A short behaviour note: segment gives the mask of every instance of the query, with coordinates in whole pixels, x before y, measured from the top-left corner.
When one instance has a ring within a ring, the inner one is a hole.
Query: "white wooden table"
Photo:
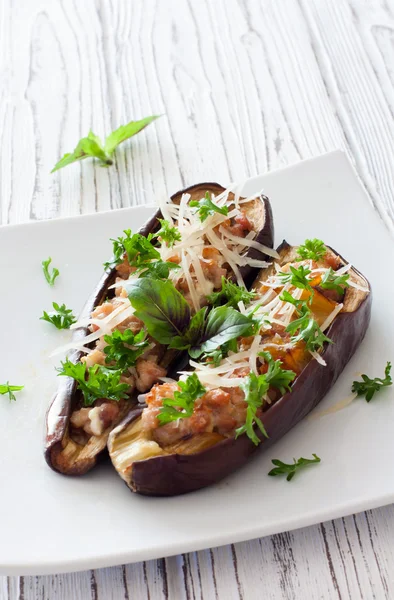
[[[152,202],[157,194],[200,181],[217,180],[225,184],[337,148],[347,149],[375,206],[389,227],[394,227],[394,66],[394,0],[53,0],[2,0],[0,7],[0,149],[1,221],[13,223]],[[234,599],[394,598],[394,506],[388,507],[312,527],[232,546],[143,563],[76,574],[41,577],[0,577],[0,600],[70,599],[74,600]],[[165,117],[118,151],[114,166],[104,170],[89,160],[53,175],[49,173],[56,160],[92,128],[100,136],[119,124],[154,113],[165,113]]]

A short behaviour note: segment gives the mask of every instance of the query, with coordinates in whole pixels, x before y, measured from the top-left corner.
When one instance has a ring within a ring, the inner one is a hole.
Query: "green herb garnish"
[[[91,131],[89,131],[88,136],[81,139],[72,153],[65,154],[56,164],[50,173],[52,173],[70,164],[84,159],[88,157],[93,157],[98,158],[103,166],[109,166],[113,164],[113,154],[118,145],[137,134],[161,115],[154,115],[142,119],[138,121],[132,121],[125,125],[121,126],[115,130],[108,136],[103,144],[100,138]]]
[[[51,274],[49,271],[49,266],[52,260],[50,256],[47,260],[43,260],[42,262],[42,266],[45,278],[50,286],[53,286],[57,277],[59,276],[59,271],[57,268],[53,268]]]
[[[321,330],[318,324],[312,316],[309,308],[304,304],[299,311],[300,317],[290,322],[286,329],[292,336],[291,340],[295,343],[300,341],[304,341],[308,350],[312,352],[319,350],[323,346],[324,342],[333,343]]]
[[[190,201],[189,206],[193,208],[197,208],[196,212],[199,214],[200,221],[203,222],[210,216],[217,213],[227,216],[228,212],[228,207],[224,206],[220,207],[212,202],[209,195],[209,192],[206,192],[204,198],[198,201],[196,200]]]
[[[85,407],[91,406],[97,399],[105,399],[118,401],[128,397],[127,392],[129,384],[119,382],[122,374],[122,370],[113,370],[97,364],[87,368],[85,363],[80,362],[75,364],[68,360],[61,363],[61,368],[57,369],[59,371],[58,375],[70,377],[77,381],[79,389],[82,391]]]
[[[290,391],[290,383],[296,378],[296,373],[290,370],[286,370],[282,368],[282,360],[274,360],[269,352],[260,352],[258,355],[263,357],[265,361],[268,365],[268,369],[265,375],[266,379],[270,386],[277,388],[283,396],[287,391]]]
[[[290,272],[279,272],[278,274],[283,284],[289,283],[295,287],[298,288],[311,290],[312,289],[310,284],[312,280],[307,277],[311,272],[310,269],[301,265],[297,268],[290,265]]]
[[[197,399],[205,394],[206,390],[202,385],[195,372],[192,375],[187,377],[186,381],[179,381],[178,385],[181,391],[175,391],[173,398],[163,398],[163,404],[157,417],[161,425],[164,425],[173,421],[183,418],[191,417],[193,413],[195,402]]]
[[[294,298],[285,290],[280,297],[281,300],[292,303],[296,308],[298,314],[298,318],[290,322],[285,331],[292,335],[291,340],[296,343],[301,340],[305,342],[307,350],[312,352],[317,351],[323,346],[324,342],[333,343],[321,330],[317,322],[312,316],[312,312],[308,304],[308,300],[298,300]]]
[[[390,374],[391,370],[391,363],[387,362],[385,370],[385,376],[383,379],[378,377],[373,379],[364,374],[362,376],[363,382],[354,381],[352,387],[352,392],[356,392],[358,396],[365,396],[366,401],[368,402],[372,399],[376,392],[379,392],[383,387],[392,386],[392,379]]]
[[[72,310],[67,308],[65,304],[60,305],[53,301],[53,306],[55,313],[50,314],[45,311],[44,310],[43,315],[40,319],[48,322],[54,325],[59,330],[65,329],[69,329],[72,324],[76,322],[76,317],[72,314]]]
[[[188,350],[190,355],[194,358],[198,358],[203,352],[210,352],[232,339],[244,335],[250,335],[254,326],[254,322],[252,318],[242,314],[227,305],[215,308],[207,314],[207,309],[203,308],[192,317],[189,304],[175,287],[171,281],[137,279],[129,283],[129,300],[135,311],[135,316],[143,321],[148,332],[155,340],[172,348],[182,350]]]
[[[217,348],[209,352],[205,352],[201,358],[201,361],[213,366],[218,366],[225,357],[227,357],[230,351],[237,352],[238,346],[236,337],[235,338],[223,344],[222,344]]]
[[[24,387],[23,385],[21,386],[10,385],[8,381],[6,384],[0,384],[0,395],[3,395],[8,394],[10,402],[11,401],[16,401],[16,398],[14,392],[22,390]]]
[[[182,237],[180,232],[177,227],[171,226],[170,222],[164,219],[158,219],[161,226],[159,230],[152,236],[160,239],[161,241],[166,243],[167,247],[172,247],[176,241],[181,241]]]
[[[261,420],[257,416],[257,410],[262,407],[264,399],[263,398],[269,390],[269,384],[265,375],[257,375],[251,371],[249,374],[239,386],[243,391],[245,395],[245,401],[247,404],[246,419],[244,425],[236,429],[236,438],[245,433],[253,443],[257,446],[261,441],[255,432],[254,428],[256,425],[262,434],[268,439],[268,435]]]
[[[316,261],[320,259],[326,254],[327,250],[322,240],[314,238],[305,240],[304,244],[298,247],[298,257],[302,260],[311,259]]]
[[[238,309],[238,302],[243,301],[245,305],[249,304],[256,296],[256,292],[246,290],[245,288],[241,287],[222,276],[222,289],[207,296],[207,303],[215,307],[222,305],[226,305]]]
[[[145,351],[149,343],[146,337],[146,332],[143,330],[135,334],[129,329],[127,329],[122,333],[118,330],[113,331],[112,335],[105,335],[104,340],[107,345],[103,350],[106,356],[105,360],[106,364],[113,362],[115,363],[115,368],[125,371],[129,367],[135,366],[137,360]]]
[[[344,294],[344,288],[349,286],[348,282],[349,276],[348,274],[336,275],[335,271],[330,267],[324,274],[320,283],[319,286],[324,289],[333,289],[340,294]]]
[[[311,455],[315,458],[311,459],[300,458],[299,460],[293,459],[293,464],[288,464],[281,461],[277,459],[273,459],[272,462],[275,466],[268,474],[269,476],[286,475],[286,480],[291,482],[291,480],[299,469],[308,465],[313,464],[320,463],[321,459],[314,453]]]
[[[180,265],[170,262],[162,261],[159,252],[151,242],[152,236],[146,237],[138,233],[132,234],[130,229],[124,230],[125,236],[110,240],[113,242],[113,252],[114,256],[112,261],[104,263],[104,268],[107,269],[123,262],[125,254],[131,268],[138,272],[140,277],[151,277],[157,279],[167,279],[171,269],[178,269]]]

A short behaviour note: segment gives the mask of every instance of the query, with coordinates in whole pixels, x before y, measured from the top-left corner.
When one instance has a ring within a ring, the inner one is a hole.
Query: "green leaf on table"
[[[302,457],[297,460],[293,457],[293,463],[288,464],[281,461],[277,459],[272,459],[272,463],[276,466],[268,474],[269,476],[286,475],[286,480],[291,482],[291,480],[299,469],[312,464],[320,463],[321,459],[317,455],[313,453],[313,459],[307,459]]]
[[[8,394],[10,402],[11,401],[16,401],[16,398],[14,392],[22,390],[24,388],[23,384],[22,386],[10,385],[8,381],[6,384],[0,384],[0,395],[4,395]]]
[[[42,263],[43,272],[46,279],[49,285],[52,286],[54,285],[56,279],[59,275],[59,271],[57,268],[53,268],[51,273],[50,274],[49,267],[52,261],[51,257],[50,256],[47,260],[43,260]]]
[[[104,144],[97,135],[90,131],[86,137],[81,138],[77,145],[72,153],[66,153],[56,164],[50,173],[52,173],[68,165],[79,161],[89,157],[93,157],[99,159],[103,166],[109,166],[113,163],[112,158],[114,151],[119,144],[135,135],[159,117],[161,115],[153,115],[142,119],[138,121],[132,121],[125,125],[121,126],[108,135]]]
[[[366,401],[369,402],[377,392],[381,391],[383,387],[392,386],[391,369],[391,363],[387,362],[385,369],[385,378],[377,378],[372,379],[365,374],[361,375],[363,382],[354,381],[352,387],[352,392],[356,392],[358,396],[365,396]]]

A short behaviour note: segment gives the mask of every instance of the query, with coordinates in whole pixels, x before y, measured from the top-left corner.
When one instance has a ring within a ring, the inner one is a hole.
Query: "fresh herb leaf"
[[[189,353],[192,358],[197,358],[203,353],[208,353],[214,351],[223,344],[233,339],[243,336],[251,335],[254,329],[255,323],[252,318],[240,313],[231,307],[225,306],[215,308],[209,313],[204,330],[198,343],[189,350]]]
[[[263,398],[268,391],[269,387],[269,384],[265,375],[257,375],[251,371],[249,374],[240,385],[245,395],[245,401],[247,405],[246,417],[245,424],[236,430],[236,438],[245,433],[256,446],[261,442],[254,429],[255,425],[267,439],[268,435],[261,420],[257,416],[257,410],[263,406]]]
[[[122,333],[118,330],[113,331],[112,335],[105,335],[104,340],[107,345],[103,350],[106,355],[105,361],[107,365],[113,361],[115,364],[115,368],[125,371],[129,367],[135,366],[137,360],[145,351],[149,343],[146,339],[146,333],[143,329],[135,335],[130,329],[127,329]]]
[[[238,346],[236,337],[235,339],[230,340],[214,350],[204,353],[200,360],[206,362],[210,365],[217,367],[225,357],[227,357],[230,351],[237,352]]]
[[[214,214],[219,213],[226,216],[228,213],[228,207],[224,206],[220,207],[212,202],[209,195],[209,192],[206,192],[204,198],[199,201],[195,200],[189,202],[189,206],[193,208],[197,208],[196,213],[198,213],[201,222],[204,222],[209,216]]]
[[[60,305],[55,302],[52,303],[55,313],[48,313],[44,310],[43,315],[40,319],[48,322],[54,325],[59,330],[65,329],[69,329],[72,324],[76,322],[76,317],[72,314],[72,310],[67,308],[65,304]]]
[[[182,237],[180,232],[177,227],[171,226],[170,222],[164,219],[158,219],[161,226],[159,230],[155,233],[153,237],[160,238],[161,241],[166,243],[168,247],[172,247],[176,241],[181,241]]]
[[[287,391],[290,391],[290,383],[296,378],[296,373],[290,370],[286,370],[282,368],[282,360],[274,360],[269,352],[260,352],[258,355],[263,357],[265,361],[268,365],[268,369],[265,375],[266,379],[270,386],[277,388],[283,396]]]
[[[331,339],[324,335],[316,321],[311,317],[307,323],[304,322],[302,326],[300,327],[298,335],[294,336],[292,339],[293,342],[304,341],[306,345],[307,350],[314,352],[319,350],[323,346],[325,342],[332,343]]]
[[[50,256],[47,260],[43,260],[42,262],[42,266],[45,278],[50,286],[53,286],[57,277],[59,276],[59,271],[57,268],[53,268],[51,274],[49,271],[49,266],[52,260]]]
[[[352,392],[356,392],[358,396],[365,396],[366,401],[368,402],[372,399],[376,392],[379,392],[383,387],[392,386],[392,379],[390,374],[392,366],[390,362],[387,362],[385,370],[385,376],[383,379],[378,377],[373,379],[364,374],[362,376],[363,382],[354,381],[352,387]]]
[[[300,458],[299,460],[293,459],[293,464],[288,464],[281,461],[277,459],[273,459],[272,462],[275,466],[268,474],[270,476],[287,475],[286,480],[291,482],[291,480],[299,469],[308,465],[313,464],[320,463],[321,459],[314,453],[311,455],[315,458],[311,459]]]
[[[21,386],[10,385],[8,381],[6,384],[0,384],[0,395],[3,395],[8,394],[10,402],[11,401],[16,401],[16,398],[14,392],[22,390],[24,387],[23,385]]]
[[[177,336],[183,336],[190,323],[191,314],[189,305],[182,295],[177,291],[171,281],[163,281],[159,280],[142,278],[131,282],[128,288],[129,292],[128,296],[132,306],[136,310],[135,316],[143,321],[148,332],[152,337],[160,343],[167,345]]]
[[[191,319],[190,323],[184,334],[181,336],[175,336],[172,340],[170,344],[170,348],[186,350],[195,345],[199,342],[204,331],[206,322],[206,318],[207,306],[199,310]]]
[[[294,299],[291,295],[284,291],[280,298],[282,300],[291,303],[296,306],[299,317],[288,324],[286,331],[292,335],[292,340],[295,344],[299,341],[304,341],[307,349],[312,352],[317,351],[322,347],[325,342],[332,343],[332,340],[323,334],[318,324],[313,317],[311,310],[308,305],[308,301]]]
[[[154,121],[163,115],[153,115],[142,119],[137,121],[132,121],[125,125],[121,126],[117,129],[112,132],[106,139],[104,148],[107,155],[111,156],[118,145],[137,134]]]
[[[138,233],[132,234],[130,228],[124,231],[125,236],[119,237],[116,239],[110,239],[113,243],[113,260],[104,264],[105,269],[111,268],[123,262],[125,253],[130,266],[138,272],[140,277],[149,277],[157,279],[167,279],[171,269],[176,269],[180,268],[178,264],[162,261],[159,252],[151,242],[152,237],[148,238]]]
[[[222,289],[207,296],[208,303],[214,307],[222,305],[226,305],[238,309],[238,302],[243,301],[245,305],[249,304],[256,296],[256,292],[248,291],[222,276]]]
[[[127,256],[128,261],[131,267],[141,268],[143,266],[149,261],[153,259],[160,259],[160,253],[153,245],[149,239],[139,233],[131,234],[131,229],[123,230],[126,235],[122,238],[118,238],[118,240],[122,245]]]
[[[297,288],[306,289],[311,289],[310,284],[312,280],[307,277],[311,272],[311,270],[301,265],[297,268],[290,265],[290,272],[279,272],[278,274],[283,284],[289,283]]]
[[[302,260],[309,259],[316,260],[316,261],[320,259],[326,254],[327,250],[322,240],[314,238],[305,240],[304,244],[298,247],[298,257]]]
[[[146,263],[138,269],[139,277],[148,277],[154,279],[168,279],[170,271],[171,270],[180,268],[180,265],[172,262],[168,262],[160,260],[154,260]]]
[[[82,392],[85,407],[91,406],[97,399],[105,399],[118,401],[128,397],[127,392],[129,384],[119,382],[123,371],[109,369],[97,364],[87,368],[85,363],[80,362],[75,364],[67,360],[61,363],[61,368],[57,369],[59,371],[58,375],[71,377],[77,381],[78,387]]]
[[[191,417],[193,413],[195,402],[197,399],[205,394],[206,390],[202,385],[195,372],[190,376],[188,376],[185,382],[181,381],[177,382],[181,391],[175,391],[173,398],[163,398],[163,404],[157,417],[161,426],[181,418]]]
[[[106,139],[104,146],[99,137],[95,135],[92,131],[89,131],[88,136],[81,139],[72,153],[65,154],[56,164],[50,173],[52,173],[70,164],[84,159],[88,157],[94,157],[99,159],[104,166],[108,166],[113,164],[112,156],[117,146],[124,141],[137,134],[159,116],[154,115],[138,121],[132,121],[126,125],[120,127],[111,133]]]
[[[348,274],[336,275],[335,271],[330,267],[324,274],[320,284],[319,284],[321,288],[326,289],[333,289],[340,294],[344,294],[344,288],[349,286],[348,282],[349,276]]]
[[[296,307],[298,312],[300,311],[303,306],[307,308],[308,301],[294,298],[288,291],[285,290],[284,289],[282,293],[279,297],[279,299],[285,302],[288,302],[292,304]]]

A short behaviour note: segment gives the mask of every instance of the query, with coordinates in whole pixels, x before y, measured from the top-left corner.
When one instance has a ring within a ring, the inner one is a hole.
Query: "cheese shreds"
[[[190,255],[195,274],[202,293],[206,296],[212,293],[214,287],[213,283],[206,278],[197,255],[190,247],[187,252]]]
[[[351,269],[352,265],[349,263],[348,263],[336,271],[335,272],[336,275],[341,275],[347,272]]]
[[[185,278],[188,285],[189,291],[194,308],[196,313],[200,307],[198,295],[190,272],[190,263],[188,263],[187,255],[186,255],[185,251],[182,251],[182,256],[181,260],[182,262],[183,274]]]
[[[80,339],[76,339],[56,349],[51,355],[52,356],[65,352],[72,349],[82,349],[81,347],[91,343],[97,340],[104,335],[108,334],[100,328],[100,329]],[[134,311],[133,307],[129,306],[127,309],[117,314],[111,322],[111,330],[128,318],[133,315]]]
[[[160,195],[158,199],[158,205],[164,219],[168,221],[172,227],[173,223],[173,220],[168,207],[169,206],[167,200],[166,202],[166,198]]]
[[[257,376],[259,374],[257,368],[257,354],[259,350],[259,345],[261,340],[261,336],[260,335],[256,335],[254,339],[250,348],[250,355],[249,362],[250,370],[254,372]]]
[[[354,287],[354,288],[359,290],[363,292],[369,292],[369,289],[365,287],[358,284],[349,278],[350,279],[346,282],[348,283],[350,287]]]
[[[318,352],[314,351],[309,351],[311,355],[317,362],[323,366],[326,366],[327,364],[326,362]]]
[[[321,326],[321,331],[325,331],[329,326],[335,318],[340,311],[342,310],[343,306],[343,304],[337,304],[335,308],[333,310],[327,317]]]
[[[243,237],[237,236],[232,233],[226,228],[221,226],[219,230],[223,235],[235,243],[239,245],[254,248],[258,250],[262,253],[275,258],[279,258],[277,251],[262,244],[254,240],[247,237]]]

